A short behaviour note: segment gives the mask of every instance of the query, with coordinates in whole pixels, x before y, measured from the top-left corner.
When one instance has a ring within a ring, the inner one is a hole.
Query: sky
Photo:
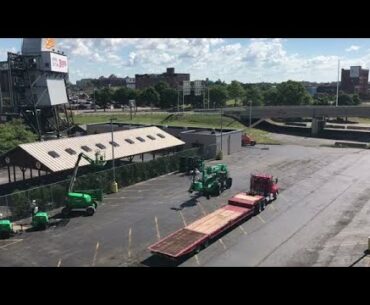
[[[208,78],[212,80],[220,79],[228,83],[235,79],[244,83],[262,82],[280,82],[288,80],[305,81],[328,82],[337,80],[338,60],[340,60],[340,66],[347,69],[352,65],[359,65],[365,68],[370,68],[370,39],[306,39],[277,38],[273,39],[205,38],[201,39],[163,38],[156,39],[152,38],[145,39],[123,38],[99,38],[67,39],[57,38],[57,49],[66,53],[69,59],[69,76],[72,83],[82,78],[95,78],[114,74],[121,77],[133,77],[137,74],[152,73],[164,73],[167,67],[174,67],[177,73],[190,73],[192,80]],[[0,61],[5,60],[8,52],[18,52],[21,48],[22,39],[0,39]]]

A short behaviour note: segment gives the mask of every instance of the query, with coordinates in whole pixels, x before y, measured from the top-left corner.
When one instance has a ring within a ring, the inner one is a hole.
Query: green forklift
[[[212,194],[214,196],[219,196],[224,190],[229,189],[232,185],[232,179],[229,175],[229,172],[226,164],[221,163],[214,165],[206,167],[203,160],[200,160],[198,166],[192,172],[192,181],[191,185],[189,189],[189,193],[196,192],[206,196],[208,200]]]
[[[102,200],[103,194],[101,189],[88,190],[78,191],[73,190],[76,179],[80,161],[82,157],[89,162],[92,166],[99,169],[104,167],[106,163],[105,158],[97,151],[95,155],[95,160],[82,153],[79,154],[75,165],[74,170],[69,186],[68,191],[65,202],[65,207],[61,210],[63,217],[69,217],[70,213],[75,211],[84,212],[86,216],[91,216],[95,213],[98,206],[97,202]]]
[[[13,225],[11,221],[7,219],[2,219],[3,214],[0,214],[0,239],[6,239],[10,238],[11,234],[12,236],[14,232],[13,229]]]
[[[34,199],[31,203],[32,213],[32,219],[31,223],[33,231],[34,230],[44,230],[48,228],[49,224],[49,215],[45,212],[41,211],[40,212],[35,200]]]

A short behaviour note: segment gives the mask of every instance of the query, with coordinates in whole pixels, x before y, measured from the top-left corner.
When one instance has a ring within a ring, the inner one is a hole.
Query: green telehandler
[[[190,187],[188,191],[191,193],[195,191],[200,193],[204,195],[209,199],[211,195],[217,196],[226,189],[230,188],[232,184],[232,179],[229,175],[227,165],[221,163],[214,165],[206,167],[203,160],[200,160],[198,166],[192,172],[192,182]]]
[[[97,168],[101,168],[105,166],[106,162],[104,157],[98,152],[95,155],[95,161],[83,153],[80,153],[75,164],[74,170],[68,190],[68,192],[65,201],[65,206],[62,210],[62,214],[65,218],[69,216],[71,212],[76,211],[80,211],[84,212],[88,216],[92,216],[95,212],[98,206],[97,201],[102,201],[103,194],[101,189],[89,190],[77,191],[73,191],[74,184],[76,180],[79,164],[82,157],[89,162],[93,166]]]

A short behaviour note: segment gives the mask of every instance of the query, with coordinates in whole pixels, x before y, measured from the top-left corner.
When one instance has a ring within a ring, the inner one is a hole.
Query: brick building
[[[167,68],[167,72],[160,74],[140,74],[142,75],[136,74],[135,77],[135,84],[137,89],[142,89],[155,86],[158,83],[162,81],[168,83],[170,87],[176,89],[181,86],[182,86],[184,80],[185,81],[190,81],[190,74],[186,73],[175,73],[175,69],[173,68]]]
[[[341,90],[347,93],[355,94],[359,94],[361,96],[367,95],[368,93],[368,80],[369,70],[367,69],[362,69],[361,66],[351,66],[349,70],[343,69],[342,68],[341,79]]]

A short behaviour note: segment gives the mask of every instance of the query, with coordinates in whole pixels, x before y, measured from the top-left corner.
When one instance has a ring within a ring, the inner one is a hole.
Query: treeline
[[[327,94],[321,93],[311,96],[302,84],[299,82],[289,80],[278,84],[244,84],[237,81],[232,81],[229,85],[222,81],[210,82],[209,87],[209,92],[205,92],[206,97],[210,96],[210,108],[225,106],[245,106],[251,103],[255,106],[286,105],[331,105],[336,103],[336,94]],[[95,93],[96,104],[105,109],[108,104],[114,103],[120,105],[127,105],[130,100],[135,100],[138,106],[149,106],[158,107],[163,109],[176,108],[178,104],[181,106],[183,101],[182,92],[172,88],[165,82],[161,82],[156,85],[142,90],[120,87],[114,90],[110,88],[98,89]],[[192,91],[190,95],[185,96],[184,104],[188,105],[192,108],[202,108],[209,105],[204,105],[204,99],[203,95],[196,96]],[[356,105],[361,103],[359,96],[346,94],[340,91],[338,101],[338,105]]]

